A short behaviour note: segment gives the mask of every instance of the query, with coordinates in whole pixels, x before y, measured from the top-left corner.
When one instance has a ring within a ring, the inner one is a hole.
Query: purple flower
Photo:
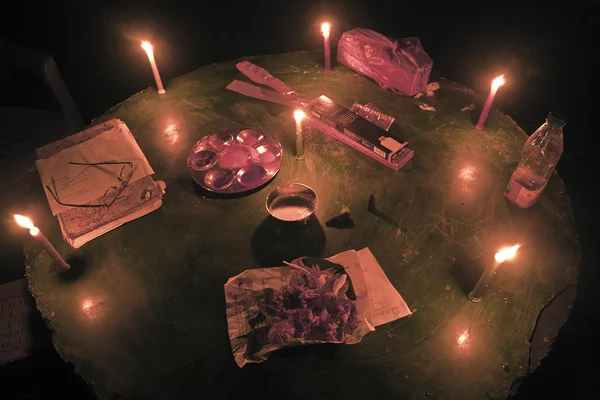
[[[260,322],[268,331],[266,340],[274,344],[286,344],[297,338],[302,338],[309,341],[313,340],[342,342],[350,335],[354,334],[358,326],[355,304],[345,295],[349,285],[348,277],[340,274],[332,269],[323,270],[318,265],[310,267],[303,266],[307,271],[294,271],[288,284],[278,290],[270,289],[258,300],[259,310],[263,317]]]
[[[272,315],[276,315],[282,317],[286,315],[286,312],[283,301],[281,299],[275,298],[268,302],[261,304],[261,309],[265,314]]]
[[[311,309],[307,308],[297,309],[291,310],[290,314],[290,318],[296,330],[297,336],[302,337],[306,337],[310,332],[313,322],[313,313]]]
[[[328,310],[322,310],[319,316],[321,322],[325,324],[327,324],[329,320],[329,313],[326,311]]]
[[[277,322],[270,327],[268,334],[268,340],[272,343],[280,343],[278,344],[286,343],[293,339],[295,334],[295,329],[293,323],[286,319]]]
[[[341,340],[340,335],[340,327],[337,321],[333,321],[328,323],[328,332],[327,330],[328,335],[328,339],[336,341]]]
[[[321,271],[319,266],[314,266],[310,268],[310,273],[308,276],[308,284],[309,288],[314,289],[316,289],[324,286],[326,282],[326,277]]]

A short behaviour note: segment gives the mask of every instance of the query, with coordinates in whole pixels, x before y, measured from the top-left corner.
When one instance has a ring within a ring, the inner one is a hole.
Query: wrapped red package
[[[358,28],[347,31],[343,34],[338,43],[337,56],[338,62],[350,68],[360,74],[372,78],[383,88],[392,90],[396,93],[411,96],[424,91],[428,83],[433,63],[431,59],[423,48],[419,39],[415,37],[400,39],[392,39],[369,29]]]

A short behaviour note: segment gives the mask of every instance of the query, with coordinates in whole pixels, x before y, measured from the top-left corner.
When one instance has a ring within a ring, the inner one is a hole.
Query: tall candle
[[[166,92],[163,86],[154,56],[153,49],[152,45],[148,42],[144,41],[140,46],[145,50],[149,60],[159,94],[164,94]]]
[[[475,128],[479,130],[484,130],[484,125],[486,121],[497,91],[499,87],[505,83],[503,76],[502,75],[495,79],[494,79],[491,85],[491,89],[484,106],[478,122]]]
[[[469,299],[473,302],[480,302],[482,295],[490,281],[492,276],[494,275],[498,267],[507,260],[510,260],[514,258],[518,249],[521,247],[518,243],[517,245],[507,248],[501,249],[499,252],[495,254],[495,262],[487,267],[483,274],[480,278],[473,290],[468,294]]]
[[[62,271],[66,271],[70,269],[70,265],[66,263],[57,251],[39,229],[40,228],[35,227],[33,223],[30,219],[20,215],[14,215],[16,222],[21,226],[29,229],[31,236],[37,240],[40,245],[44,248],[46,252],[58,267]]]
[[[294,112],[294,116],[296,123],[296,151],[295,158],[298,160],[303,160],[304,158],[303,134],[302,121],[307,115],[303,111],[298,109]]]
[[[330,24],[326,22],[322,24],[321,28],[324,40],[324,60],[325,66],[324,73],[328,75],[331,71],[330,54]]]

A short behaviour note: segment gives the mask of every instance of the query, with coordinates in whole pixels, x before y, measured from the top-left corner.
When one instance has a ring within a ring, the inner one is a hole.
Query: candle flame
[[[496,90],[502,85],[505,83],[504,76],[504,74],[500,76],[493,80],[492,84],[492,88],[495,90]]]
[[[322,34],[327,37],[330,35],[330,25],[328,22],[326,22],[321,25]]]
[[[32,221],[28,218],[21,215],[15,214],[14,217],[16,221],[20,226],[30,229],[30,230],[34,228],[34,225]]]
[[[294,117],[297,122],[299,122],[306,117],[306,115],[302,110],[298,109],[294,111]]]
[[[516,255],[517,250],[522,246],[519,244],[514,245],[514,246],[501,249],[499,252],[495,254],[495,260],[499,263],[501,263],[507,260],[509,260],[513,259]]]
[[[149,42],[145,41],[144,40],[141,44],[141,47],[147,52],[151,52],[153,51],[153,47]]]

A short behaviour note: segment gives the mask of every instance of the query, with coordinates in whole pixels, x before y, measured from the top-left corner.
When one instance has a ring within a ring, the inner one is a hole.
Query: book
[[[36,164],[53,215],[57,216],[65,241],[75,248],[79,248],[86,243],[128,222],[132,221],[160,208],[166,185],[161,181],[154,181],[151,176],[154,172],[125,123],[117,119],[112,119],[60,140],[44,146],[36,150]],[[94,205],[99,204],[98,199],[112,185],[119,184],[120,165],[100,166],[82,165],[82,163],[131,162],[133,166],[131,177],[126,185],[111,204],[98,207],[88,207],[68,206],[64,203]],[[58,196],[63,204],[58,203],[54,196]],[[73,166],[73,162],[80,163]]]

